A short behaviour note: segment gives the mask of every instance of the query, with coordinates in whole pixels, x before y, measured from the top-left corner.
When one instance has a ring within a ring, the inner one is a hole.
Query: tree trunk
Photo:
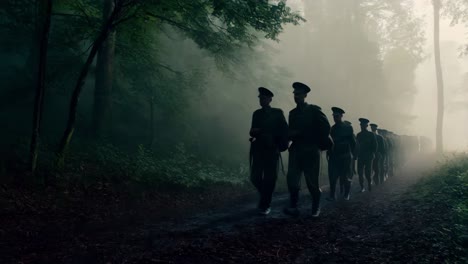
[[[91,65],[98,51],[106,39],[112,29],[114,23],[116,19],[118,11],[117,12],[118,8],[115,8],[107,21],[103,27],[98,37],[93,44],[90,52],[85,63],[82,68],[72,95],[70,102],[68,118],[67,125],[61,140],[59,146],[57,153],[58,159],[58,166],[60,167],[64,165],[64,160],[66,151],[73,135],[75,125],[79,98]]]
[[[38,25],[38,33],[40,34],[38,39],[39,45],[39,61],[37,71],[37,78],[35,99],[33,117],[33,125],[30,149],[30,167],[32,175],[34,176],[36,171],[38,154],[39,144],[38,144],[40,133],[40,127],[42,118],[44,101],[45,87],[46,64],[47,58],[48,42],[51,20],[52,4],[52,0],[46,0],[42,1],[38,1],[38,18],[36,22]]]
[[[112,96],[113,64],[115,49],[115,31],[111,29],[107,38],[99,49],[96,66],[96,73],[94,97],[93,118],[93,131],[95,136],[98,137],[103,133],[103,129],[106,127],[110,120],[111,107],[112,103]],[[103,11],[103,20],[107,21],[114,9],[114,0],[105,0]]]
[[[436,152],[440,154],[443,152],[443,130],[444,108],[444,85],[442,68],[440,54],[440,17],[440,0],[433,0],[434,16],[434,48],[435,64],[437,83],[437,113],[436,136]]]

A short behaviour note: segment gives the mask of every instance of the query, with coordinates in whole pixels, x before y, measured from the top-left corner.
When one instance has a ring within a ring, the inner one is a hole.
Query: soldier
[[[378,125],[376,124],[370,124],[372,132],[375,136],[377,141],[377,151],[374,159],[373,166],[374,175],[373,179],[375,184],[377,185],[383,183],[382,179],[383,171],[383,161],[386,151],[386,145],[384,139],[381,135],[377,134]]]
[[[337,107],[332,107],[333,117],[335,123],[331,128],[330,134],[333,140],[334,144],[333,148],[327,152],[329,173],[330,193],[329,201],[335,201],[335,192],[337,180],[340,179],[340,186],[344,186],[344,194],[345,200],[349,200],[349,194],[352,178],[351,166],[352,154],[355,150],[356,143],[352,126],[343,122],[342,118],[345,111]]]
[[[309,105],[304,101],[310,91],[309,87],[303,83],[293,82],[294,93],[294,97],[297,107],[290,111],[289,118],[289,137],[292,143],[289,149],[289,159],[287,179],[288,187],[290,194],[290,205],[284,211],[285,214],[296,216],[299,214],[298,205],[301,177],[303,173],[312,199],[312,217],[318,217],[320,213],[320,204],[321,192],[319,184],[320,163],[321,151],[322,150],[331,148],[332,142],[329,138],[330,126],[327,118],[318,106],[314,105]]]
[[[253,113],[252,124],[250,132],[251,140],[250,160],[251,168],[251,181],[258,191],[260,195],[260,200],[258,206],[261,214],[266,215],[270,213],[270,206],[277,178],[280,152],[286,150],[288,145],[288,127],[282,110],[277,108],[272,108],[270,105],[274,94],[266,88],[258,87],[259,95],[259,102],[262,108],[257,110]]]
[[[396,138],[394,133],[390,131],[387,131],[387,136],[389,141],[388,160],[388,177],[392,177],[394,175],[395,167],[395,158],[397,146]]]
[[[351,181],[352,183],[352,179],[356,173],[356,160],[357,154],[356,152],[358,148],[357,147],[356,136],[357,135],[353,134],[354,141],[356,142],[356,145],[352,154],[351,165]],[[345,190],[344,185],[344,183],[340,183],[340,193],[344,195]],[[349,121],[345,120],[344,123],[350,126],[352,126],[352,123]],[[351,188],[351,185],[350,186]]]
[[[368,128],[369,120],[364,118],[359,119],[360,122],[361,132],[358,133],[356,137],[358,148],[357,156],[358,164],[358,172],[361,192],[365,192],[364,183],[364,173],[367,180],[368,186],[368,190],[371,191],[371,186],[372,178],[371,180],[372,166],[373,160],[375,156],[377,149],[377,142],[374,134],[366,129]]]
[[[388,177],[390,169],[390,160],[391,152],[393,148],[393,145],[386,129],[377,129],[378,133],[383,137],[385,143],[386,149],[384,154],[382,157],[382,161],[383,165],[382,169],[383,169],[382,177],[379,181],[384,182]]]

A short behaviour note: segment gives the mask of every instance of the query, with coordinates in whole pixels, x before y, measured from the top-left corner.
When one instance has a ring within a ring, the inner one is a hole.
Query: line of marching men
[[[383,184],[389,176],[393,176],[403,161],[398,153],[403,149],[401,137],[392,132],[378,128],[378,124],[371,124],[367,118],[359,118],[361,131],[355,135],[350,122],[343,120],[345,111],[338,107],[332,107],[334,126],[330,125],[328,119],[320,107],[306,102],[306,98],[311,89],[305,84],[296,81],[292,86],[296,107],[290,111],[287,123],[282,110],[270,106],[274,94],[266,88],[262,87],[258,88],[260,108],[253,113],[250,135],[251,148],[250,153],[251,181],[258,191],[260,196],[258,207],[260,214],[267,215],[271,210],[270,206],[278,175],[278,169],[281,162],[281,152],[288,150],[289,154],[287,177],[287,183],[290,196],[289,205],[283,210],[286,215],[296,216],[300,213],[298,207],[301,178],[303,174],[312,199],[312,217],[319,217],[320,211],[321,190],[319,182],[321,151],[327,151],[328,169],[330,188],[330,195],[327,199],[332,201],[336,200],[336,188],[338,183],[344,200],[349,200],[353,175],[358,173],[361,192],[371,191],[373,185]]]

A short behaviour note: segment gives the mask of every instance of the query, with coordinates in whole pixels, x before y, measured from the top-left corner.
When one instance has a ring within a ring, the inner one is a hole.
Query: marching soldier
[[[285,214],[296,216],[299,214],[298,205],[301,177],[303,173],[312,199],[312,217],[318,217],[320,213],[320,205],[321,191],[319,185],[320,162],[321,150],[330,149],[333,143],[329,138],[330,126],[327,118],[318,106],[314,105],[310,105],[304,101],[311,89],[306,85],[299,82],[293,83],[294,93],[294,99],[297,105],[289,114],[289,137],[292,143],[289,149],[289,159],[287,179],[288,187],[290,194],[290,205],[284,211]]]
[[[359,118],[361,130],[356,137],[358,146],[358,150],[357,154],[359,182],[360,182],[361,192],[365,192],[364,183],[364,174],[366,178],[368,185],[368,190],[371,191],[371,185],[372,181],[371,177],[372,171],[372,166],[373,160],[377,151],[377,143],[375,135],[371,132],[368,129],[369,120],[364,118]]]
[[[383,129],[377,129],[378,133],[383,137],[385,144],[386,147],[385,152],[382,158],[383,168],[382,178],[380,179],[382,183],[383,182],[387,179],[390,171],[390,165],[391,153],[393,149],[393,144],[387,130]]]
[[[377,141],[377,151],[374,159],[373,166],[374,175],[373,179],[375,184],[377,185],[383,183],[382,179],[383,177],[383,161],[385,154],[386,150],[386,146],[384,138],[381,135],[377,134],[378,125],[376,124],[370,124],[372,132],[375,136]]]
[[[334,143],[333,148],[327,153],[328,159],[330,190],[330,196],[327,200],[333,201],[336,199],[335,194],[336,185],[338,178],[340,181],[340,186],[344,186],[344,194],[345,200],[349,200],[352,177],[351,165],[352,155],[355,150],[356,143],[352,126],[344,122],[342,119],[345,112],[343,109],[336,107],[332,107],[333,117],[335,123],[331,128],[330,134]]]
[[[278,170],[278,165],[280,152],[286,150],[288,145],[288,127],[282,110],[277,108],[272,108],[270,104],[274,95],[269,89],[258,87],[259,95],[259,101],[261,109],[256,110],[253,114],[251,130],[250,129],[251,143],[250,159],[251,169],[251,181],[258,191],[260,195],[260,200],[258,206],[261,214],[266,215],[270,213],[270,206],[277,178]]]

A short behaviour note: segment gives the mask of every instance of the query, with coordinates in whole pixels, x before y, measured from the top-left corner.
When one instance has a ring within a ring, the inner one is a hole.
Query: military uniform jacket
[[[393,144],[394,146],[393,140],[389,137],[388,136],[383,138],[386,140],[387,149],[387,153],[389,154],[393,152]]]
[[[325,114],[322,112],[320,107],[315,105],[310,105],[306,104],[300,107],[297,107],[290,111],[289,116],[289,121],[290,139],[292,142],[291,149],[293,150],[299,148],[313,148],[318,146],[320,140],[328,138],[330,131],[330,124]]]
[[[383,136],[376,134],[375,135],[377,142],[377,153],[381,154],[382,155],[386,155],[387,151],[387,145],[386,141]]]
[[[255,140],[252,145],[254,150],[258,150],[277,151],[284,147],[280,146],[288,143],[288,126],[282,110],[277,108],[270,108],[262,108],[257,110],[253,113],[252,122],[251,128],[255,128],[260,129],[260,133],[256,135],[250,135],[255,138]]]
[[[377,150],[377,143],[376,139],[375,134],[369,131],[362,131],[357,134],[357,137],[358,149],[357,154],[358,158],[363,159],[372,159],[374,156]]]
[[[342,122],[334,125],[331,128],[330,134],[333,140],[334,144],[333,148],[329,153],[330,156],[349,156],[354,153],[356,145],[356,141],[354,136],[354,132],[352,126]]]

